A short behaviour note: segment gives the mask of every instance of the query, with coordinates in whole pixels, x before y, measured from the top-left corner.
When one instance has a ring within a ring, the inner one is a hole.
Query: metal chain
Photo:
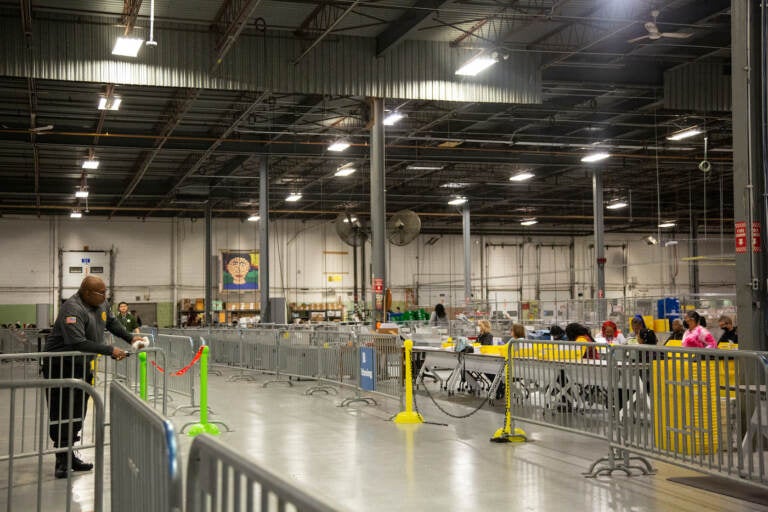
[[[428,396],[434,405],[443,413],[450,417],[457,419],[462,419],[467,418],[473,415],[479,411],[489,400],[489,396],[487,395],[479,406],[475,409],[466,414],[462,415],[456,415],[449,412],[439,405],[434,398],[425,383],[424,388]],[[414,391],[413,395],[414,405],[417,413],[418,411],[418,407],[416,403],[415,382],[414,380]]]

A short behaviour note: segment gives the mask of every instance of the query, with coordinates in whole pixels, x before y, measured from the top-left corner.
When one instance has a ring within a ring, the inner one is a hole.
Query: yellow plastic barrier
[[[682,347],[682,340],[672,339],[670,339],[665,342],[664,346],[669,347]]]
[[[481,345],[479,348],[479,353],[504,357],[506,358],[508,355],[508,349],[507,345]]]
[[[653,422],[655,445],[662,450],[688,455],[696,455],[713,453],[719,449],[719,426],[717,422],[718,395],[716,374],[720,369],[718,361],[689,363],[688,357],[684,355],[653,362],[651,381],[659,386],[654,391],[654,417],[660,419]]]
[[[653,330],[657,332],[665,332],[669,331],[669,323],[668,319],[656,319],[653,323]]]

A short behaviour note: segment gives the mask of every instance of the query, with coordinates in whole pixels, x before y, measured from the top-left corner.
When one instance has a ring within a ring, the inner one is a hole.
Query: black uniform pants
[[[49,435],[55,447],[64,447],[69,446],[79,439],[78,435],[82,428],[87,411],[88,395],[80,389],[71,389],[54,387],[49,389],[47,395],[49,410]],[[78,357],[74,359],[67,357],[53,358],[44,362],[42,370],[45,378],[49,379],[72,378],[83,380],[87,383],[91,383],[93,379],[89,359]]]

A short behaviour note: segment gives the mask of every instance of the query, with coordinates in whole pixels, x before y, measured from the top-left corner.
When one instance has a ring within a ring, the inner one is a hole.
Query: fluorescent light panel
[[[298,201],[302,198],[302,194],[298,193],[291,193],[286,197],[286,201],[289,202],[294,202]]]
[[[99,98],[98,110],[110,110],[115,111],[119,110],[122,101],[121,98],[115,97],[109,98],[103,97]]]
[[[111,54],[116,55],[130,57],[137,57],[140,48],[142,47],[144,40],[140,38],[118,37]]]
[[[88,159],[90,160],[85,160],[82,165],[83,170],[84,169],[98,169],[99,165],[99,160],[93,159]]]
[[[343,141],[338,141],[329,145],[327,149],[330,151],[336,152],[340,152],[344,151],[350,147],[350,143]]]
[[[70,214],[70,218],[78,219],[82,217],[82,213],[79,211],[72,211]]]
[[[539,222],[535,219],[526,219],[524,220],[523,220],[519,223],[523,226],[529,226],[537,224]]]
[[[341,166],[343,167],[339,167],[335,173],[335,176],[341,177],[345,177],[350,175],[356,172],[356,168],[351,166]]]
[[[586,163],[592,163],[604,160],[610,157],[610,154],[606,152],[596,152],[588,154],[581,158],[581,162]]]
[[[676,226],[676,223],[671,221],[666,221],[661,223],[657,226],[660,228],[671,228]]]
[[[469,185],[467,183],[459,182],[449,182],[444,184],[442,184],[440,188],[455,189],[463,188]]]
[[[702,134],[703,130],[695,126],[688,128],[676,132],[667,137],[667,140],[676,141]]]
[[[616,201],[607,205],[606,208],[612,210],[622,209],[628,206],[627,202],[621,201]]]
[[[352,216],[353,217],[344,218],[343,221],[344,223],[348,223],[352,222],[353,223],[357,221],[358,220],[356,217]]]
[[[450,205],[455,205],[453,206],[465,204],[468,200],[464,197],[457,197],[452,199],[447,203]]]
[[[75,193],[75,197],[78,198],[85,198],[89,197],[89,191],[86,189],[78,189]]]
[[[260,216],[257,214],[252,214],[246,219],[251,222],[255,222],[260,220]]]
[[[530,179],[534,177],[534,174],[530,172],[526,171],[517,174],[511,177],[510,176],[510,181],[514,181],[518,182],[523,181]]]
[[[444,166],[440,165],[420,164],[415,164],[411,165],[408,165],[407,168],[409,170],[442,170]]]
[[[479,56],[472,59],[466,63],[455,72],[456,75],[467,76],[475,76],[486,69],[498,62],[497,59],[486,56]]]
[[[403,119],[406,116],[396,111],[391,113],[384,118],[383,123],[386,126],[391,126]]]

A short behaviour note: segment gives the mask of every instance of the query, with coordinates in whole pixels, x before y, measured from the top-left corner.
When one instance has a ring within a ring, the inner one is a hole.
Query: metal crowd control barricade
[[[617,470],[625,472],[650,466],[643,457],[653,458],[692,469],[768,488],[768,353],[734,350],[687,349],[641,346],[614,346],[611,370],[619,385],[611,396],[610,405],[615,411],[609,432],[610,450],[608,457],[597,461],[592,467],[592,474],[610,473]]]
[[[317,346],[318,354],[318,369],[317,374],[318,384],[308,389],[306,393],[311,395],[316,392],[336,393],[336,388],[328,384],[353,387],[357,387],[358,365],[358,345],[354,332],[346,330],[341,332],[315,332],[313,336],[313,343]]]
[[[99,512],[103,511],[104,413],[104,403],[93,387],[79,379],[43,379],[8,381],[0,381],[0,444],[7,447],[7,451],[0,456],[0,467],[7,466],[7,475],[4,492],[0,493],[0,508],[9,512],[19,510],[50,510],[52,506],[61,511],[63,499],[66,512],[71,511],[74,498],[72,472],[68,473],[65,489],[60,485],[54,485],[47,476],[54,468],[54,453],[65,453],[69,465],[73,457],[72,446],[57,448],[51,445],[46,391],[57,390],[70,396],[76,392],[84,393],[84,400],[92,402],[91,413],[94,419],[91,428],[84,428],[80,433],[80,440],[75,448],[93,450],[94,462],[93,478],[94,494],[93,511]],[[70,418],[76,417],[73,401],[69,401],[68,414]],[[35,472],[37,477],[33,482],[25,481],[24,476]],[[44,504],[44,500],[56,500],[52,503]],[[78,483],[83,484],[80,476]]]
[[[189,400],[189,404],[176,407],[172,414],[185,409],[194,414],[197,408],[197,394],[196,372],[189,369],[181,375],[176,375],[175,373],[188,367],[195,357],[197,353],[196,345],[190,336],[163,334],[156,334],[156,345],[164,350],[166,359],[166,366],[160,369],[158,363],[151,361],[153,368],[158,371],[172,372],[167,385],[167,390],[171,393],[175,393],[184,397]]]
[[[612,382],[609,377],[608,348],[599,344],[558,341],[514,340],[509,343],[510,359],[506,385],[510,395],[512,416],[530,423],[542,425],[602,439],[606,439],[609,425],[609,410],[608,397]]]
[[[279,368],[280,372],[290,377],[302,378],[300,377],[313,378],[318,374],[318,363],[319,355],[317,346],[313,344],[313,331],[280,330],[278,336],[279,358]],[[281,380],[278,373],[274,382],[287,382],[291,385],[290,381]]]
[[[110,415],[112,421],[110,451],[111,475],[111,512],[157,511],[182,512],[182,489],[181,460],[178,445],[178,439],[172,423],[134,395],[122,384],[114,381],[110,387],[111,398]]]
[[[359,354],[356,366],[358,383],[356,398],[348,399],[344,402],[364,401],[376,405],[374,398],[360,396],[362,372],[367,371],[362,366],[362,352],[366,347],[373,348],[375,355],[374,364],[368,369],[373,372],[372,379],[374,384],[372,389],[365,389],[365,391],[402,399],[403,393],[403,353],[402,344],[398,336],[393,334],[358,334]]]
[[[278,339],[279,331],[272,329],[262,329],[247,329],[242,332],[242,340],[240,352],[240,361],[238,366],[247,370],[251,370],[266,373],[273,373],[277,374],[279,370],[278,361],[279,350]]]
[[[251,380],[252,376],[245,374],[245,367],[242,363],[243,337],[243,329],[237,329],[211,329],[206,336],[209,342],[211,366],[222,368],[240,368],[240,372],[237,378],[231,376],[229,380]],[[217,373],[221,375],[221,370],[216,370]],[[212,372],[215,370],[208,370]]]
[[[16,353],[39,352],[38,341],[39,329],[29,329],[5,328],[0,330],[0,353],[9,354]]]
[[[187,474],[186,512],[226,512],[236,510],[261,511],[330,512],[340,509],[326,503],[318,497],[298,488],[295,483],[280,477],[250,461],[237,452],[213,438],[201,435],[193,441],[190,451]]]

